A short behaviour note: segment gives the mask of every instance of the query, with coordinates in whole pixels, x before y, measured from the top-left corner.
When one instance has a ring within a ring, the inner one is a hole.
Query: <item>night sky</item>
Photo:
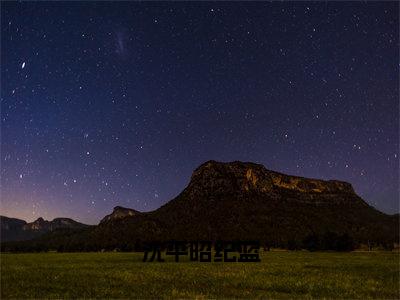
[[[387,213],[399,212],[399,180],[399,4],[395,2],[272,2],[241,3],[237,2],[168,2],[96,2],[33,2],[23,3],[1,2],[1,214],[31,221],[41,216],[50,220],[56,217],[68,217],[94,225],[116,205],[147,211],[155,209],[180,193],[188,183],[193,169],[207,160],[231,161],[237,160],[261,163],[271,170],[307,177],[348,181],[368,203]]]

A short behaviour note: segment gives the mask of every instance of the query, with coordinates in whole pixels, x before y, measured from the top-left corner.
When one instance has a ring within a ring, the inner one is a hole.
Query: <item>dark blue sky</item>
[[[300,176],[348,181],[367,202],[388,213],[399,212],[399,135],[399,4],[395,2],[255,2],[251,3],[229,2],[145,2],[61,2],[1,2],[1,214],[31,220],[41,216],[48,219],[64,215],[86,223],[96,223],[117,204],[143,211],[155,209],[177,195],[188,183],[193,169],[206,160],[261,162],[269,169]]]

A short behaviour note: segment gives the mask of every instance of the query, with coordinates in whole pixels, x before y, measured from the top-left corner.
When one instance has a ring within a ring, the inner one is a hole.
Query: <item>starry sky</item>
[[[94,225],[116,205],[147,211],[155,209],[175,197],[188,184],[193,169],[207,160],[231,161],[238,160],[260,163],[272,170],[307,177],[348,181],[368,203],[387,213],[399,212],[399,4],[395,2],[172,2],[1,2],[1,214],[31,221],[41,216],[50,220],[56,217],[68,217]]]

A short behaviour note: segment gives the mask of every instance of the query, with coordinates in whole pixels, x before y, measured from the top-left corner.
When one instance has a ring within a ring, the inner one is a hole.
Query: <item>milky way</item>
[[[399,29],[398,2],[332,2],[316,3],[298,2],[208,3],[67,2],[1,2],[1,214],[31,220],[41,216],[48,219],[65,215],[86,223],[96,223],[117,204],[143,211],[155,209],[178,194],[188,183],[192,172],[200,163],[211,159],[225,161],[239,160],[260,163],[273,170],[308,177],[348,181],[369,204],[389,213],[398,212],[399,96]]]

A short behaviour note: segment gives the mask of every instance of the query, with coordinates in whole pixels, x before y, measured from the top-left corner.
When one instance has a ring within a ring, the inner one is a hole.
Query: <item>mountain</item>
[[[0,230],[1,234],[0,236],[2,241],[17,240],[23,240],[27,239],[27,237],[26,232],[22,231],[22,227],[27,223],[26,221],[14,218],[4,217],[6,216],[0,216]]]
[[[102,223],[123,218],[127,217],[128,216],[133,216],[141,214],[142,213],[133,209],[127,208],[125,208],[120,206],[116,206],[111,214],[105,216],[100,222],[101,223]]]
[[[237,161],[228,163],[209,161],[195,169],[188,185],[178,196],[156,210],[151,212],[142,213],[122,207],[116,207],[111,215],[106,216],[99,225],[83,232],[75,232],[66,236],[54,234],[45,236],[36,242],[36,247],[48,249],[70,250],[135,249],[145,241],[174,239],[181,240],[259,240],[265,245],[277,247],[296,248],[301,247],[304,241],[338,239],[339,242],[350,240],[357,244],[380,245],[391,245],[398,243],[399,225],[399,217],[387,215],[375,209],[358,196],[350,184],[342,181],[332,180],[327,181],[287,175],[269,170],[258,164]]]
[[[0,216],[1,234],[1,242],[8,241],[28,240],[39,237],[46,233],[60,229],[82,229],[90,226],[85,224],[80,223],[68,218],[56,218],[51,221],[44,220],[43,218],[39,218],[33,222],[29,223],[23,220],[13,218],[9,218],[5,216]]]
[[[298,242],[313,234],[322,235],[330,231],[340,234],[348,234],[360,243],[380,242],[385,241],[394,242],[398,240],[398,227],[399,219],[385,214],[370,206],[354,192],[350,183],[334,180],[328,181],[291,176],[268,170],[260,164],[238,162],[226,163],[210,161],[203,164],[194,171],[189,184],[177,197],[153,212],[120,219],[107,224],[102,224],[93,230],[99,240],[105,232],[112,238],[108,242],[113,246],[120,246],[138,239],[187,239],[225,240],[240,239],[256,239],[275,246],[285,246],[291,241]]]

